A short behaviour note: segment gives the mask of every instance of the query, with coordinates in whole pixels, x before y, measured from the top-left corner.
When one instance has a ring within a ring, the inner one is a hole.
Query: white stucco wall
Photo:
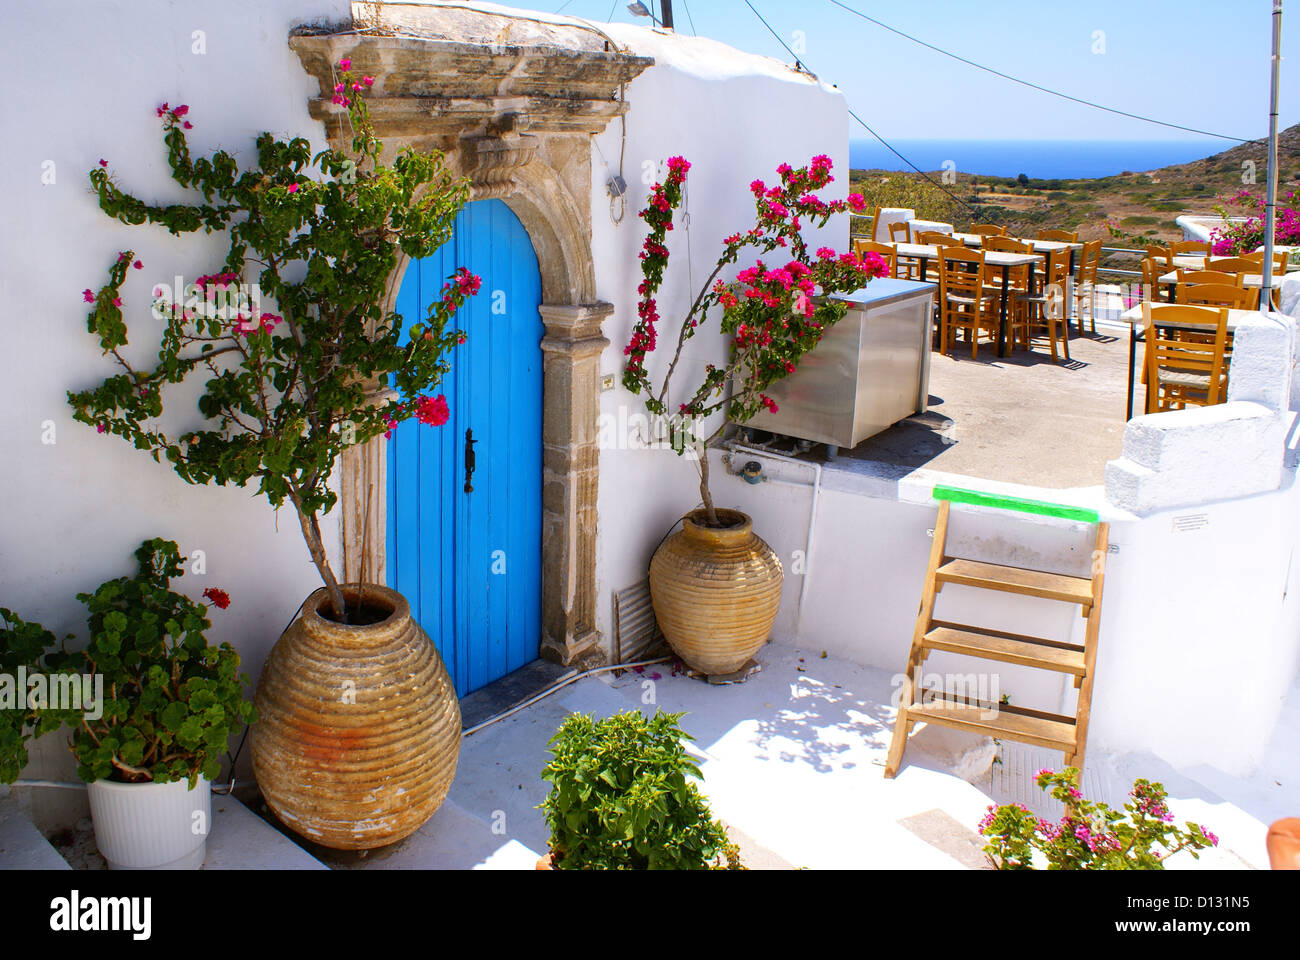
[[[722,238],[754,225],[754,205],[748,186],[755,177],[773,184],[779,164],[805,165],[818,153],[832,157],[836,180],[820,193],[825,198],[843,198],[848,192],[848,119],[846,102],[838,92],[774,60],[741,53],[708,38],[671,37],[643,28],[616,24],[607,28],[617,41],[657,62],[627,87],[626,147],[621,149],[622,126],[616,121],[598,139],[593,155],[593,248],[599,297],[617,308],[603,328],[611,343],[602,358],[602,371],[615,377],[616,387],[601,395],[601,417],[613,440],[603,445],[600,456],[597,626],[608,643],[611,636],[612,593],[646,579],[650,556],[672,523],[700,503],[695,465],[667,450],[630,450],[624,438],[635,433],[635,416],[644,415],[643,400],[622,388],[623,352],[635,323],[644,223],[638,217],[653,183],[665,176],[664,160],[680,154],[690,161],[686,199],[689,227],[679,221],[669,236],[670,263],[659,298],[659,347],[646,364],[656,386],[673,353],[681,319],[718,259]],[[702,376],[705,363],[723,361],[727,347],[714,326],[690,342],[674,379],[677,386],[671,409]],[[620,153],[629,190],[622,223],[612,221],[606,183],[619,168]],[[842,216],[831,221],[812,245],[847,249],[848,223]],[[713,483],[717,506],[735,506],[734,484],[722,475]]]
[[[230,609],[214,613],[210,639],[235,643],[254,680],[266,654],[296,606],[319,584],[291,507],[276,515],[254,489],[191,486],[117,437],[102,435],[72,420],[64,391],[90,387],[116,371],[87,330],[83,288],[99,289],[118,250],[133,249],[145,268],[130,272],[124,289],[134,357],[145,361],[157,347],[156,324],[150,316],[151,287],[181,274],[188,281],[220,264],[226,245],[218,238],[190,235],[173,239],[163,228],[123,226],[100,212],[85,175],[103,157],[122,186],[149,200],[180,201],[188,196],[169,176],[156,105],[188,103],[195,153],[224,148],[246,161],[258,132],[307,137],[323,147],[322,129],[306,113],[313,86],[286,42],[292,25],[347,16],[346,0],[224,0],[220,5],[162,0],[51,0],[6,6],[1,57],[23,88],[5,107],[6,124],[13,133],[0,157],[6,228],[0,236],[0,294],[6,343],[0,354],[0,445],[8,455],[0,481],[0,602],[60,633],[84,631],[84,610],[73,595],[133,570],[132,552],[148,537],[174,538],[184,551],[205,550],[207,574],[182,578],[178,586],[195,597],[208,585],[228,590]],[[326,538],[337,542],[337,525],[326,517]],[[201,31],[206,53],[194,53],[195,31]]]

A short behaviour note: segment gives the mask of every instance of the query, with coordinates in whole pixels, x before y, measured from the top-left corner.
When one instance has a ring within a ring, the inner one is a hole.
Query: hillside
[[[1077,230],[1082,239],[1111,238],[1105,224],[1108,219],[1124,231],[1158,240],[1180,239],[1181,233],[1173,221],[1184,213],[1211,214],[1218,198],[1246,188],[1262,195],[1266,181],[1266,148],[1264,143],[1239,145],[1204,159],[1144,172],[1126,172],[1106,178],[1048,180],[975,176],[958,173],[958,184],[947,188],[976,211],[956,202],[916,174],[877,170],[853,170],[851,176],[852,187],[865,195],[869,209],[877,205],[913,207],[922,218],[950,221],[961,227],[973,222],[1005,223],[1012,234],[1031,235],[1044,228]],[[1300,123],[1283,131],[1279,137],[1279,195],[1300,187]],[[1243,184],[1244,162],[1254,161],[1256,182]],[[940,171],[928,174],[937,184],[942,180]]]

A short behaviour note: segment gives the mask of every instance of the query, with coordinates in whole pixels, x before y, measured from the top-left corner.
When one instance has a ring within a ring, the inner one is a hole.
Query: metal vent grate
[[[627,663],[638,659],[661,643],[663,638],[654,613],[647,579],[613,593],[613,655],[615,663]]]

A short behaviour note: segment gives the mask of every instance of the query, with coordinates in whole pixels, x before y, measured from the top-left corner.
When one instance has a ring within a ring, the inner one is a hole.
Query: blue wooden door
[[[387,573],[389,585],[403,594],[443,657],[460,696],[472,691],[537,658],[540,645],[541,611],[542,338],[540,273],[535,253],[522,224],[501,200],[468,203],[458,217],[453,238],[431,256],[409,266],[400,289],[397,308],[408,324],[419,321],[458,265],[482,276],[481,290],[460,310],[455,323],[469,338],[453,352],[452,370],[439,389],[447,396],[451,419],[439,428],[408,420],[395,430],[388,446]],[[466,491],[466,431],[472,431],[475,459],[471,493]]]

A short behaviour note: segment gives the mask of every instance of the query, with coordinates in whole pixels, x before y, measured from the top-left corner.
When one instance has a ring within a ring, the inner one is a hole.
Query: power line
[[[936,182],[915,164],[904,156],[875,131],[852,109],[848,108],[849,115],[854,119],[869,133],[924,179],[954,201],[960,204],[973,214],[982,214],[970,204]],[[816,73],[800,62],[797,56],[749,0],[744,2],[795,61],[797,67],[807,69],[815,77]]]
[[[698,36],[693,20],[689,6],[686,0],[683,0],[683,5],[685,9],[693,36]]]
[[[1033,82],[1016,77],[953,53],[908,34],[847,5],[839,0],[828,0],[833,4],[848,12],[910,41],[958,61],[999,77],[1047,94],[1110,113],[1169,128],[1244,144],[1251,143],[1258,144],[1264,141],[1257,139],[1245,139],[1163,121],[1111,107],[1054,90]]]

